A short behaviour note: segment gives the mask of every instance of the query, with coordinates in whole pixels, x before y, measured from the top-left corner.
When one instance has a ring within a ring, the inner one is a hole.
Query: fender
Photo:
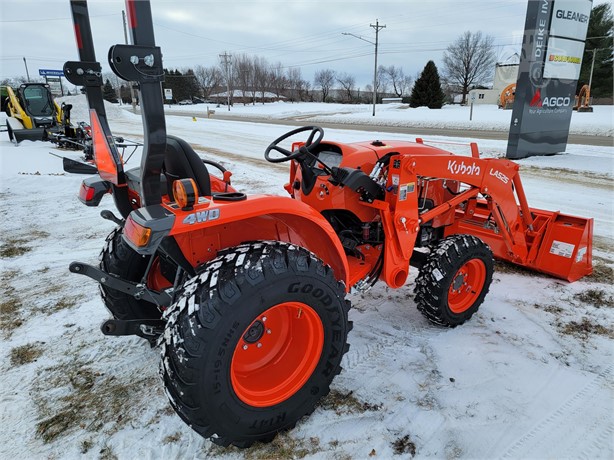
[[[190,210],[182,210],[174,203],[167,203],[141,208],[132,212],[128,220],[142,226],[153,230],[149,244],[143,247],[138,247],[127,238],[128,243],[137,251],[144,254],[152,253],[166,235],[174,237],[185,258],[194,268],[216,257],[220,250],[236,246],[246,241],[267,240],[283,241],[300,246],[312,252],[332,268],[336,279],[345,283],[346,289],[349,289],[349,267],[345,252],[338,237],[329,223],[321,214],[308,205],[286,197],[266,195],[253,195],[242,201],[236,202],[228,202],[203,199]]]

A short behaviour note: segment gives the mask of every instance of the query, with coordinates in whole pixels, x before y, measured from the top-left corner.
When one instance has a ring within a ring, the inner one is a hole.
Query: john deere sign
[[[575,91],[580,71],[584,46],[592,4],[592,0],[529,0],[528,5],[520,64],[511,121],[507,152],[507,158],[516,159],[536,155],[554,154],[565,150],[567,142],[572,111],[575,101]]]

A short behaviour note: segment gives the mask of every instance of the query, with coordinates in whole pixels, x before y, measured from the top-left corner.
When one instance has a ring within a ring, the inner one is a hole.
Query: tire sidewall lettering
[[[312,300],[317,300],[325,307],[332,305],[333,299],[330,294],[325,292],[322,288],[314,288],[313,284],[306,282],[292,282],[288,287],[287,292],[295,294],[297,293],[304,294],[311,294]],[[310,304],[308,301],[304,303]]]

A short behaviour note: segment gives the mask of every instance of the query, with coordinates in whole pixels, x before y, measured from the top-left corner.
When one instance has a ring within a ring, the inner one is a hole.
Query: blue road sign
[[[44,76],[64,77],[64,73],[63,70],[43,69],[39,69],[39,75]]]

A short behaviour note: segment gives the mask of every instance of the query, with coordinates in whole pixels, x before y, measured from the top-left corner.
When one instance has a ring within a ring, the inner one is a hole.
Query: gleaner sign
[[[576,11],[562,10],[556,10],[556,17],[558,18],[572,20],[584,23],[584,22],[588,22],[589,16],[588,16],[584,14],[575,12]]]
[[[589,17],[592,6],[592,0],[529,0],[519,70],[507,149],[507,158],[523,158],[528,156],[552,154],[565,151],[566,147],[576,88],[581,66]]]

